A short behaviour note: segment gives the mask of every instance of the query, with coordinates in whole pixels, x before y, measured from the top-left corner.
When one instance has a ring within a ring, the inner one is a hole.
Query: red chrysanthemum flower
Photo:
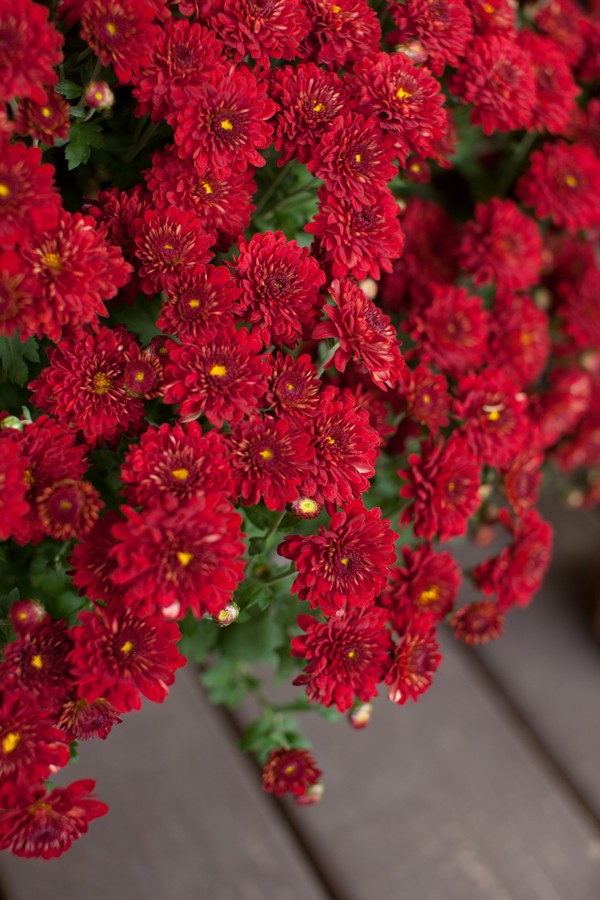
[[[71,688],[70,672],[66,657],[72,645],[66,620],[51,621],[48,615],[43,620],[29,629],[16,640],[5,645],[3,649],[4,659],[0,664],[0,680],[5,690],[22,693],[33,699],[40,708],[53,711],[62,706]]]
[[[344,0],[343,6],[332,4],[327,0],[305,0],[311,24],[311,29],[301,48],[300,55],[331,69],[345,67],[378,52],[381,36],[381,30],[377,16],[366,0]]]
[[[179,159],[176,145],[169,145],[165,150],[156,152],[152,158],[152,168],[144,173],[149,187],[152,192],[153,203],[157,210],[174,206],[183,211],[188,210],[194,213],[205,232],[217,234],[219,249],[227,250],[235,238],[244,231],[249,224],[251,214],[255,208],[252,199],[256,186],[253,177],[253,167],[248,167],[243,173],[232,173],[229,168],[216,169],[205,166],[200,170],[191,158]]]
[[[113,65],[117,78],[124,83],[129,82],[133,74],[150,56],[152,46],[156,44],[160,29],[151,23],[155,13],[151,5],[144,0],[86,0],[81,12],[81,37],[91,48],[104,66]]]
[[[37,309],[34,299],[39,289],[36,280],[28,266],[24,262],[14,251],[9,251],[0,252],[0,336],[12,337],[20,328],[24,333],[36,330],[39,319]]]
[[[297,55],[300,42],[306,37],[309,29],[309,20],[307,16],[304,0],[270,0],[266,2],[257,3],[252,0],[221,0],[209,22],[229,49],[233,51],[235,60],[239,62],[247,56],[251,57],[261,66],[267,68],[269,64],[269,58],[291,60]]]
[[[120,248],[125,258],[130,262],[135,262],[134,248],[135,234],[134,225],[137,219],[141,218],[149,205],[149,196],[143,185],[138,184],[128,191],[121,191],[117,188],[110,188],[106,190],[99,191],[95,200],[84,203],[83,210],[86,216],[90,216],[101,230],[105,232],[109,240]]]
[[[433,374],[426,366],[420,365],[410,373],[409,385],[404,388],[408,414],[415,418],[429,429],[432,435],[437,434],[441,428],[449,424],[450,395],[446,378],[442,375]]]
[[[227,445],[222,435],[215,431],[204,434],[198,423],[192,422],[184,426],[164,424],[159,427],[148,428],[142,436],[139,444],[131,447],[126,455],[121,471],[125,495],[132,504],[142,506],[152,505],[162,494],[168,494],[184,502],[197,495],[212,492],[221,492],[228,496],[233,490],[232,474],[227,456]]]
[[[600,311],[598,300],[600,289],[600,270],[595,267],[590,267],[579,277],[559,282],[556,291],[558,302],[557,311],[570,344],[578,350],[593,349],[600,347]]]
[[[62,340],[57,347],[48,350],[49,364],[29,386],[36,406],[52,414],[71,428],[80,430],[88,444],[94,446],[104,441],[114,442],[124,433],[130,433],[138,428],[144,415],[144,404],[139,398],[131,396],[124,384],[124,373],[127,363],[136,358],[139,351],[136,339],[121,325],[112,330],[102,327],[94,334],[83,331]]]
[[[570,67],[563,50],[554,40],[536,34],[532,31],[524,29],[519,32],[518,44],[529,53],[535,78],[536,100],[529,127],[540,130],[545,129],[553,134],[561,134],[566,131],[577,108],[576,101],[580,91],[576,84]]]
[[[93,601],[108,601],[121,593],[112,580],[111,575],[117,565],[111,552],[115,542],[111,533],[112,525],[120,520],[118,513],[112,510],[98,520],[83,541],[75,545],[69,558],[69,562],[73,569],[69,574],[74,585],[79,588],[81,593]]]
[[[418,346],[416,352],[420,360],[433,362],[446,373],[454,375],[481,365],[486,357],[489,318],[483,307],[481,297],[470,296],[464,288],[431,284],[428,291],[430,299],[412,310],[406,327]]]
[[[136,609],[123,608],[119,602],[111,602],[103,609],[97,608],[94,612],[84,611],[79,614],[79,624],[70,630],[74,645],[69,657],[78,695],[89,701],[94,701],[100,698],[106,699],[117,712],[123,713],[142,708],[141,694],[153,702],[163,703],[175,678],[175,671],[186,664],[186,659],[179,652],[176,645],[181,636],[178,624],[164,620],[162,615],[140,615]]]
[[[575,0],[550,0],[550,2],[532,10],[533,18],[537,29],[543,34],[548,36],[556,42],[561,48],[569,65],[573,66],[577,64],[584,51],[584,36],[583,31],[585,16],[583,9]]]
[[[403,165],[410,151],[423,159],[435,156],[434,144],[442,139],[447,127],[447,120],[442,107],[444,99],[439,82],[425,69],[416,67],[404,54],[373,53],[360,59],[354,67],[355,87],[358,94],[358,111],[379,121],[382,130],[392,138],[399,161]]]
[[[139,513],[129,507],[121,508],[127,520],[113,525],[112,534],[116,542],[111,552],[119,565],[110,573],[114,584],[123,586],[127,601],[141,604],[140,612],[174,608],[172,617],[183,618],[189,608],[199,618],[206,612],[215,615],[228,603],[244,573],[244,546],[240,529],[242,518],[220,493],[209,493],[189,499],[184,505],[171,495],[164,495],[152,506]]]
[[[487,368],[482,374],[468,374],[458,380],[458,396],[454,404],[454,414],[464,422],[461,430],[472,453],[483,462],[500,467],[507,465],[522,450],[530,435],[530,422],[527,414],[528,398],[511,379],[504,374],[503,370]]]
[[[473,27],[472,18],[468,7],[464,0],[408,0],[404,6],[395,0],[390,5],[393,18],[401,33],[395,36],[395,42],[404,44],[416,38],[425,50],[429,65],[435,75],[441,75],[446,64],[453,66],[458,65],[473,37]]]
[[[429,544],[423,544],[412,549],[406,545],[402,550],[404,566],[396,566],[391,571],[390,583],[382,597],[382,601],[396,630],[403,633],[414,616],[431,615],[436,622],[441,620],[453,609],[462,580],[461,569],[453,557],[449,552],[436,553]]]
[[[176,335],[184,343],[195,343],[216,338],[220,333],[229,331],[238,308],[237,301],[241,293],[227,267],[207,265],[194,268],[172,276],[169,280],[165,290],[166,296],[156,326],[168,333]]]
[[[240,421],[245,414],[257,411],[267,385],[266,379],[270,371],[270,363],[259,355],[262,345],[261,339],[242,328],[236,331],[224,332],[211,341],[197,345],[185,344],[171,350],[165,372],[164,399],[166,403],[180,403],[180,414],[184,421],[190,421],[204,414],[210,422],[219,428],[226,419],[231,422]]]
[[[370,425],[377,431],[382,447],[386,444],[388,438],[396,433],[396,426],[388,421],[390,409],[384,392],[372,384],[369,378],[367,383],[361,379],[368,378],[368,373],[360,363],[351,373],[347,373],[345,377],[345,387],[351,391],[358,408],[368,411]]]
[[[27,463],[26,457],[22,453],[21,448],[8,432],[0,432],[0,540],[6,540],[18,527],[21,521],[29,512],[29,505],[26,499],[27,485],[26,475]]]
[[[238,241],[239,253],[232,271],[240,291],[239,307],[244,319],[261,338],[266,346],[271,344],[295,346],[317,318],[320,305],[319,291],[326,279],[316,260],[310,256],[307,249],[299,246],[296,241],[288,241],[281,231],[253,235],[249,242],[241,236]]]
[[[400,524],[414,524],[415,535],[428,539],[438,536],[442,541],[465,533],[468,519],[479,507],[480,464],[473,455],[466,441],[458,435],[454,435],[445,442],[441,441],[436,445],[431,442],[421,444],[421,454],[410,454],[408,460],[410,468],[397,473],[409,483],[400,489],[400,496],[413,500],[401,513]]]
[[[256,505],[262,497],[267,507],[274,510],[283,510],[286,504],[298,498],[299,488],[311,466],[314,455],[310,433],[306,430],[301,430],[298,423],[291,419],[254,418],[233,426],[231,434],[227,440],[231,468],[235,482],[235,492],[245,506]]]
[[[348,279],[340,281],[335,279],[328,290],[335,304],[325,306],[324,311],[330,320],[318,324],[311,335],[315,340],[333,338],[340,344],[331,361],[338,371],[344,372],[350,360],[362,360],[374,383],[383,390],[396,384],[407,377],[407,367],[401,353],[396,331],[389,318],[383,314],[356,284]]]
[[[197,22],[191,22],[184,18],[176,19],[170,18],[154,35],[149,54],[143,66],[133,74],[134,87],[133,94],[139,102],[138,115],[150,114],[152,121],[157,122],[172,114],[181,95],[178,89],[200,84],[209,72],[227,63],[223,55],[223,45],[215,33]]]
[[[474,33],[479,36],[496,34],[515,39],[517,32],[516,10],[512,0],[496,0],[492,3],[488,0],[466,0],[473,18],[474,26]]]
[[[487,600],[483,600],[468,604],[457,611],[451,619],[451,626],[454,630],[454,636],[469,645],[483,645],[500,637],[503,633],[505,616],[495,603]]]
[[[36,147],[27,147],[21,142],[9,143],[5,140],[0,140],[0,239],[5,250],[16,243],[27,239],[31,231],[40,232],[54,228],[57,222],[61,199],[54,186],[54,168],[50,165],[42,162],[42,151]]]
[[[325,624],[308,615],[298,616],[298,623],[305,633],[293,639],[291,645],[291,654],[309,661],[303,673],[294,680],[294,685],[306,685],[309,699],[327,707],[335,705],[342,714],[351,709],[356,698],[368,703],[377,693],[377,685],[382,682],[389,664],[390,653],[393,647],[389,632],[386,628],[386,614],[384,610],[374,607],[366,610],[347,610],[344,614],[333,616]]]
[[[55,67],[63,60],[62,47],[65,37],[48,21],[49,11],[47,7],[29,0],[0,0],[0,100],[7,101],[16,98],[31,98],[40,103],[44,102],[45,92],[44,87],[56,84],[59,79]]]
[[[503,132],[530,126],[532,113],[537,102],[534,73],[530,55],[510,38],[494,35],[475,38],[469,49],[469,53],[449,81],[451,91],[461,97],[463,102],[472,104],[471,121],[476,125],[481,125],[484,134],[489,135],[497,130]]]
[[[304,483],[301,490],[304,495],[326,501],[330,504],[344,504],[361,496],[369,487],[369,480],[374,474],[374,466],[379,450],[380,442],[378,432],[370,426],[368,412],[360,408],[350,390],[341,392],[330,386],[321,393],[318,410],[306,425],[310,432],[315,453],[314,470]]]
[[[266,121],[275,113],[275,106],[267,94],[265,84],[257,80],[246,66],[237,66],[227,70],[213,69],[199,85],[188,86],[177,101],[179,108],[175,125],[175,141],[179,148],[180,156],[194,159],[196,165],[201,172],[209,165],[216,168],[224,167],[234,172],[243,172],[249,164],[261,167],[266,161],[257,151],[268,146],[272,140],[273,128]]]
[[[160,291],[176,276],[208,262],[213,254],[209,249],[214,242],[214,236],[203,231],[201,224],[191,211],[182,212],[174,206],[164,210],[148,210],[135,224],[135,254],[138,261],[141,281],[141,289],[148,294]]]
[[[392,140],[384,134],[377,120],[351,112],[334,118],[331,126],[313,150],[312,159],[306,164],[309,171],[326,182],[327,190],[343,198],[347,197],[362,205],[386,182],[390,181],[398,172],[392,161],[395,155]]]
[[[389,687],[389,699],[401,706],[410,698],[414,701],[431,686],[434,674],[440,664],[442,658],[436,638],[435,623],[432,617],[420,616],[410,622],[396,649],[394,661],[384,681]]]
[[[66,736],[53,725],[52,719],[45,714],[32,699],[23,693],[8,693],[0,704],[0,778],[25,781],[32,783],[46,779],[50,772],[51,766],[61,768],[69,763],[70,757]]]
[[[270,90],[272,98],[278,105],[275,121],[275,148],[282,152],[277,164],[281,166],[293,158],[305,164],[312,158],[314,150],[329,130],[335,118],[345,112],[350,101],[343,81],[336,73],[324,71],[312,63],[301,63],[295,68],[287,66],[274,70]]]
[[[564,369],[556,369],[548,375],[548,389],[535,397],[532,406],[532,417],[536,426],[537,446],[542,449],[552,445],[575,427],[590,406],[593,386],[589,373],[583,371],[578,367],[571,367]]]
[[[70,105],[63,96],[55,91],[49,91],[42,104],[29,99],[24,99],[20,101],[15,121],[15,129],[20,134],[26,135],[49,146],[54,146],[58,139],[67,140],[70,123]]]
[[[279,797],[286,793],[291,793],[298,797],[304,796],[308,788],[317,783],[322,774],[310,752],[302,749],[288,749],[282,748],[270,752],[268,760],[263,769],[262,777],[264,790]]]
[[[20,784],[16,786],[7,783],[0,793],[0,848],[9,850],[19,857],[51,859],[60,856],[70,848],[72,842],[88,831],[89,822],[104,815],[109,811],[107,806],[91,795],[96,785],[95,781],[86,779],[74,782],[65,788],[54,788],[49,792],[42,786]]]
[[[298,573],[290,592],[299,594],[299,600],[308,600],[313,608],[320,606],[326,615],[335,615],[348,607],[371,607],[375,598],[386,585],[390,567],[395,561],[394,543],[398,536],[391,528],[388,519],[381,519],[381,509],[366,510],[361,500],[354,500],[344,510],[333,514],[328,527],[321,525],[316,535],[306,536],[294,535],[287,537],[278,548],[279,554],[287,559],[293,560]]]
[[[10,605],[9,614],[9,619],[17,635],[21,636],[27,632],[30,628],[41,622],[46,613],[44,606],[37,600],[17,600]]]
[[[46,534],[57,540],[64,541],[85,536],[98,518],[100,510],[103,506],[99,493],[89,482],[70,479],[64,479],[46,488],[37,498],[37,510],[40,522]]]
[[[319,211],[313,220],[304,227],[306,232],[318,236],[320,248],[324,251],[334,277],[341,278],[351,273],[360,281],[369,276],[376,280],[380,279],[381,271],[391,272],[393,263],[402,253],[404,237],[398,218],[399,207],[390,190],[383,186],[373,192],[367,201],[361,202],[336,196],[325,187],[319,188]]]
[[[548,316],[543,310],[539,309],[528,296],[509,296],[497,300],[490,318],[490,336],[489,353],[495,364],[520,385],[526,386],[535,381],[545,368],[550,351],[550,336]]]
[[[472,278],[476,284],[495,283],[499,290],[527,289],[538,282],[542,265],[542,239],[536,222],[523,213],[513,201],[494,198],[485,204],[477,204],[474,219],[467,223],[459,249],[460,264]]]
[[[319,402],[318,397],[321,385],[321,381],[317,374],[317,370],[309,354],[303,354],[296,359],[291,355],[277,353],[274,358],[273,369],[269,379],[265,402],[276,416],[296,416],[302,419],[312,416],[316,410]]]
[[[91,702],[80,698],[66,702],[62,710],[57,724],[66,734],[69,741],[78,740],[88,740],[98,738],[105,740],[115,725],[121,723],[122,719],[112,705],[107,700],[100,698]]]
[[[554,224],[573,232],[579,229],[600,226],[600,160],[589,146],[568,144],[564,141],[547,142],[539,151],[531,154],[529,167],[517,182],[516,191],[518,197],[525,205],[533,208],[536,216],[541,219],[550,217]]]
[[[58,341],[65,325],[78,326],[96,323],[98,316],[108,315],[104,302],[116,295],[119,289],[129,281],[131,266],[123,258],[120,249],[107,241],[103,234],[98,232],[91,217],[61,211],[57,228],[46,233],[40,241],[35,240],[21,248],[21,254],[30,267],[40,287],[36,297],[39,322],[34,333]]]
[[[510,465],[504,473],[504,489],[511,506],[517,515],[521,516],[537,502],[542,480],[542,467],[544,460],[543,454],[531,449],[526,449],[510,461]]]

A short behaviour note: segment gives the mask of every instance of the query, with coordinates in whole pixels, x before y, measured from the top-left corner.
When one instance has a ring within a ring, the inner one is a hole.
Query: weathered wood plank
[[[260,786],[259,780],[235,747],[221,717],[210,708],[194,682],[194,672],[183,671],[164,706],[146,704],[142,712],[127,717],[104,744],[97,741],[83,747],[80,763],[70,768],[68,781],[83,777],[97,778],[99,795],[112,807],[110,815],[91,824],[90,831],[61,859],[46,862],[23,860],[2,853],[0,875],[8,900],[205,900],[323,900],[326,896]]]

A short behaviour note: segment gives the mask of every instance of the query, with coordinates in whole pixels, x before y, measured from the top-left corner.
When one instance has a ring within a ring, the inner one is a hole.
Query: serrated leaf
[[[83,88],[72,81],[68,80],[61,80],[56,86],[55,90],[67,99],[74,99],[83,95]]]
[[[179,650],[191,662],[199,663],[205,660],[215,645],[219,636],[220,630],[218,625],[210,619],[196,620],[190,615],[181,625],[182,637],[179,643]]]
[[[219,648],[223,655],[229,659],[244,662],[258,662],[273,665],[277,662],[276,649],[285,638],[281,628],[269,609],[254,615],[246,622],[236,622],[222,633]]]
[[[65,158],[67,159],[69,171],[89,161],[92,148],[97,148],[103,146],[103,134],[98,124],[94,122],[87,122],[87,123],[75,121],[71,125],[69,132],[69,141],[65,149]]]
[[[240,607],[242,612],[251,605],[257,607],[259,611],[266,609],[272,599],[273,594],[269,586],[262,582],[250,579],[245,579],[239,586],[236,591],[233,598]]]
[[[28,370],[27,361],[34,362],[39,362],[38,344],[35,338],[31,338],[22,343],[19,338],[16,334],[13,338],[0,337],[0,364],[5,373],[8,380],[22,388],[28,380]]]
[[[233,659],[222,657],[217,663],[202,675],[201,680],[207,691],[209,699],[212,703],[233,707],[239,705],[249,691],[258,688],[260,681],[250,674],[248,670]]]

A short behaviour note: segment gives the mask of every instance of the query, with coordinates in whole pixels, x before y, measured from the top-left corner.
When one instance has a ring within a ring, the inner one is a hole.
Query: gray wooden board
[[[481,649],[480,658],[501,684],[504,690],[560,764],[572,782],[587,799],[600,818],[600,640],[591,627],[592,604],[600,592],[600,516],[597,511],[569,512],[546,503],[544,510],[555,526],[555,551],[554,562],[541,591],[530,607],[523,611],[516,611],[508,617],[504,639]]]
[[[222,719],[204,700],[192,671],[182,670],[165,705],[146,704],[141,713],[132,713],[116,728],[106,742],[98,741],[83,745],[79,763],[68,768],[68,782],[83,777],[96,777],[98,795],[112,807],[108,816],[91,823],[90,829],[63,858],[47,862],[18,859],[7,853],[0,854],[0,876],[7,900],[248,900],[324,900],[325,896],[289,833],[282,825],[269,797],[263,793],[257,776],[236,748]]]

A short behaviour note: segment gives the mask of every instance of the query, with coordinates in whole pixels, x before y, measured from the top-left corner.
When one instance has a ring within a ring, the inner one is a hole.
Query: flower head
[[[263,769],[262,777],[264,790],[279,797],[286,793],[291,793],[298,797],[304,796],[309,788],[317,782],[322,773],[317,767],[313,756],[309,751],[301,749],[289,749],[282,748],[270,752],[268,760]]]
[[[189,211],[183,212],[174,207],[163,210],[148,210],[135,224],[136,237],[135,242],[135,254],[138,262],[142,290],[149,294],[159,291],[168,285],[172,279],[207,262],[213,256],[209,249],[215,241],[213,235],[206,234],[193,213]]]
[[[487,600],[481,600],[461,607],[454,615],[451,620],[451,626],[454,630],[455,637],[470,645],[482,645],[501,636],[503,632],[505,615],[494,602]]]
[[[0,100],[8,101],[16,97],[33,99],[41,104],[44,100],[46,87],[56,84],[58,77],[55,67],[63,60],[62,47],[65,37],[48,21],[49,12],[48,8],[31,0],[0,0],[0,20],[2,27],[0,34]]]
[[[442,620],[453,608],[462,579],[460,567],[449,552],[435,552],[429,544],[422,544],[413,549],[407,546],[402,549],[404,565],[395,567],[391,570],[390,583],[381,599],[387,609],[393,625],[400,633],[404,632],[408,624],[414,617],[425,615],[432,616],[435,621]]]
[[[42,153],[38,147],[28,147],[22,142],[9,143],[0,137],[0,239],[5,250],[18,242],[27,241],[31,232],[40,233],[56,226],[61,201],[54,185],[54,170],[52,166],[42,162]]]
[[[229,331],[238,308],[237,302],[240,292],[227,267],[201,266],[175,274],[169,279],[165,292],[166,297],[156,325],[168,333],[176,335],[184,343],[197,343],[200,339],[209,340],[216,337],[223,331]]]

